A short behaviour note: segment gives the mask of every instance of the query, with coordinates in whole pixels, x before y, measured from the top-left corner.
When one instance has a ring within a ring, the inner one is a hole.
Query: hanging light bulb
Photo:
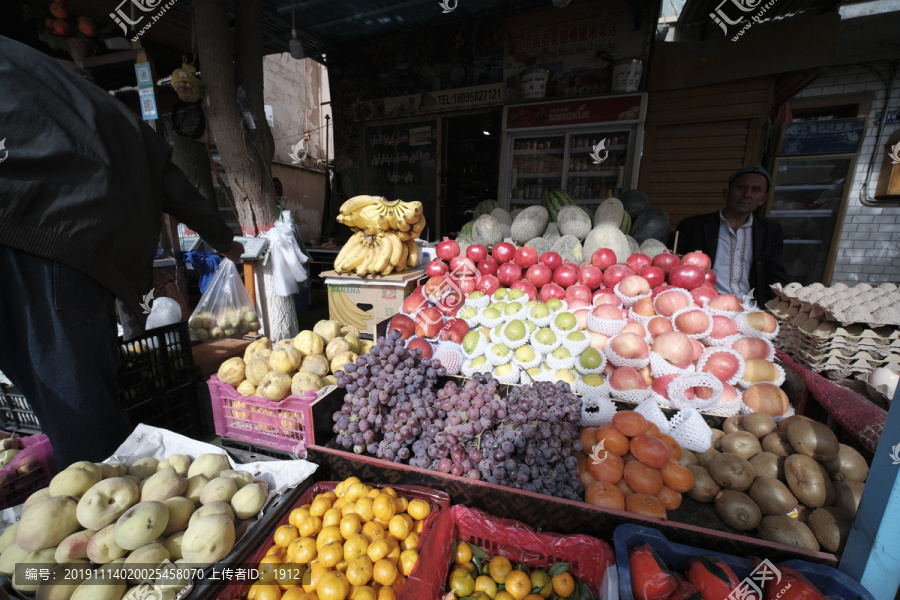
[[[292,37],[289,43],[289,50],[292,58],[297,59],[303,59],[305,56],[301,40],[297,36],[297,31],[295,26],[294,13],[294,2],[292,1]]]

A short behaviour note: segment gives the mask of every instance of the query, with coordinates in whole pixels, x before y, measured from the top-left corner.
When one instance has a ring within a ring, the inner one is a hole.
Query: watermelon
[[[543,197],[541,204],[548,210],[551,221],[556,221],[559,210],[565,206],[578,206],[576,201],[567,191],[560,189],[552,191]]]
[[[472,218],[473,221],[479,217],[486,214],[490,215],[495,208],[500,208],[500,203],[496,200],[483,200],[476,206],[474,214]]]
[[[630,233],[640,245],[648,239],[653,238],[667,244],[671,231],[671,221],[667,212],[661,209],[651,208],[641,214],[635,222]]]
[[[635,189],[625,191],[621,195],[621,199],[624,209],[631,218],[632,222],[636,220],[641,214],[650,208],[651,204],[648,195],[643,191]]]
[[[469,221],[463,225],[460,231],[460,234],[464,235],[470,238],[472,237],[472,232],[474,224],[474,221]]]

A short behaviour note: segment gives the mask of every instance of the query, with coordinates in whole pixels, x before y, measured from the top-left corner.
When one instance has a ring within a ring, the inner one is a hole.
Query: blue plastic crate
[[[632,593],[630,568],[628,556],[630,550],[648,543],[652,546],[662,561],[674,571],[683,572],[691,558],[698,556],[713,556],[729,566],[740,580],[748,576],[755,568],[754,562],[748,559],[709,550],[672,542],[656,529],[625,523],[614,530],[614,543],[619,581],[619,596],[621,600],[634,600]],[[802,574],[826,596],[843,600],[874,600],[873,596],[860,584],[844,573],[830,567],[801,560],[789,560],[776,565],[792,568]]]

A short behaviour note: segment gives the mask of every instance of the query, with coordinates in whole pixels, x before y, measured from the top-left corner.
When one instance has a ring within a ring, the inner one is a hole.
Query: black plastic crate
[[[265,457],[282,460],[292,460],[298,458],[290,454],[290,453],[226,437],[222,437],[222,445],[224,450],[237,450],[242,452],[242,458],[248,458],[246,462],[259,460],[252,456],[243,456],[244,452],[250,455],[259,455]]]
[[[126,343],[120,338],[117,377],[120,404],[127,410],[185,383],[194,383],[196,379],[187,322],[182,321],[171,325],[154,329]]]
[[[41,425],[25,397],[15,387],[7,386],[0,384],[0,429],[8,432],[27,435],[41,433]]]
[[[195,382],[191,381],[145,399],[130,406],[125,406],[126,410],[133,425],[143,423],[153,426],[166,429],[198,440],[204,434],[201,419],[200,398],[198,386]]]

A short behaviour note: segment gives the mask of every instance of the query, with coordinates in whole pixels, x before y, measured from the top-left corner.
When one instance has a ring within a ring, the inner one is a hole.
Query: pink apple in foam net
[[[710,257],[704,253],[699,251],[693,251],[695,252],[690,252],[685,255],[682,260],[682,264],[695,266],[702,270],[704,273],[710,269],[712,265]]]
[[[500,287],[500,283],[496,276],[490,275],[482,275],[476,285],[476,289],[482,292],[487,296],[492,296]]]
[[[654,340],[661,334],[674,331],[671,321],[667,317],[658,316],[652,318],[648,323],[647,327],[648,333],[650,333],[652,339]]]
[[[629,319],[623,329],[620,333],[630,332],[638,335],[641,339],[645,338],[647,333],[644,327],[639,323],[635,321]]]
[[[647,345],[643,338],[631,332],[624,332],[610,338],[608,343],[608,347],[622,358],[631,359],[646,359],[649,355],[649,350]]]
[[[478,244],[474,244],[467,247],[465,254],[472,262],[476,264],[488,258],[488,250],[484,245]]]
[[[727,317],[719,315],[713,315],[713,327],[709,337],[716,339],[720,339],[738,334],[738,330],[736,325],[732,320]]]
[[[632,269],[634,273],[639,273],[642,269],[651,265],[651,261],[650,257],[642,253],[633,253],[626,260],[626,264]]]
[[[651,298],[655,299],[656,297],[669,290],[675,287],[665,283],[661,285],[652,289],[651,294]]]
[[[709,327],[711,323],[711,317],[698,308],[693,310],[688,310],[678,315],[674,318],[674,325],[677,330],[690,335],[695,334],[700,334],[706,331]]]
[[[579,299],[585,301],[585,305],[589,305],[592,297],[591,290],[586,286],[578,284],[574,284],[566,288],[566,301],[568,302],[572,300]],[[570,304],[569,308],[571,308]]]
[[[527,246],[516,249],[514,257],[514,261],[521,269],[526,270],[530,267],[538,263],[538,254],[536,249]]]
[[[668,282],[673,286],[682,288],[689,291],[701,285],[705,282],[705,272],[701,269],[693,265],[688,265],[682,264],[672,269],[668,276]]]
[[[589,263],[581,266],[579,276],[579,283],[587,287],[591,290],[595,290],[599,288],[603,281],[603,271]]]
[[[661,268],[652,265],[643,268],[638,273],[642,278],[646,279],[651,288],[657,288],[665,282],[665,275]]]
[[[593,331],[589,331],[590,341],[590,345],[594,348],[601,351],[605,351],[609,338],[608,336]]]
[[[551,282],[553,274],[552,270],[547,266],[543,264],[539,264],[528,268],[525,275],[526,279],[539,289]]]
[[[724,311],[737,312],[742,312],[743,308],[741,300],[737,296],[730,294],[719,294],[710,300],[706,308]]]
[[[567,296],[566,300],[567,304],[567,309],[570,311],[577,309],[584,308],[593,308],[590,302],[581,298],[575,298],[569,299]],[[568,289],[567,292],[568,295]]]
[[[622,302],[610,287],[595,291],[592,297],[592,302],[595,307],[601,304],[612,304],[616,306],[622,306]]]
[[[659,315],[669,317],[681,310],[690,306],[692,302],[683,292],[676,290],[671,290],[661,294],[656,298],[655,305],[655,309]]]
[[[609,320],[620,321],[625,320],[619,307],[611,304],[601,304],[594,307],[591,314],[596,318]]]
[[[690,338],[681,332],[671,332],[663,333],[654,339],[652,346],[652,350],[669,363],[678,368],[683,369],[692,364],[694,353],[694,349]]]
[[[546,303],[550,298],[557,298],[561,300],[565,299],[565,291],[559,286],[553,283],[548,283],[541,288],[538,297],[539,300]]]
[[[540,255],[539,259],[539,263],[544,265],[548,267],[552,270],[555,270],[562,266],[563,261],[561,256],[558,253],[550,251],[552,252],[546,252]]]
[[[652,382],[651,388],[654,392],[666,399],[669,399],[668,390],[668,385],[679,375],[672,374],[659,376]]]
[[[500,265],[497,276],[502,285],[509,286],[516,281],[520,280],[522,276],[522,270],[516,263],[508,262]]]
[[[768,359],[770,351],[769,346],[765,340],[755,337],[742,337],[737,339],[732,343],[731,348],[737,351],[743,357],[745,361],[755,359]]]
[[[706,349],[706,348],[702,343],[695,339],[691,338],[690,340],[692,345],[693,350],[693,354],[691,362],[693,363],[697,361]]]
[[[636,390],[643,390],[647,389],[647,385],[643,377],[640,372],[632,367],[617,367],[612,373],[609,378],[610,385],[613,389],[621,391]]]
[[[640,299],[632,306],[632,310],[638,315],[647,317],[651,317],[657,314],[655,311],[652,298],[645,297]]]
[[[627,297],[632,297],[641,296],[649,294],[651,288],[647,280],[639,275],[628,275],[618,283],[618,288],[620,293]]]
[[[564,288],[567,288],[576,284],[578,280],[579,272],[578,267],[570,263],[568,263],[555,270],[552,280],[554,283]]]
[[[664,273],[666,277],[673,268],[681,264],[681,260],[678,256],[667,251],[657,255],[651,260],[651,265],[659,267]]]
[[[606,248],[600,248],[594,252],[591,258],[591,263],[596,267],[602,270],[606,270],[611,266],[617,263],[616,253],[612,249]]]
[[[718,293],[715,288],[704,283],[704,284],[691,290],[690,293],[696,305],[701,307],[706,305],[710,300],[718,295]]]
[[[512,289],[518,289],[527,294],[529,300],[533,299],[538,295],[538,291],[535,285],[530,282],[523,279],[512,283],[510,287]]]
[[[614,264],[604,271],[604,279],[603,283],[609,288],[613,288],[621,281],[630,275],[634,275],[634,273],[626,264]]]
[[[723,382],[733,377],[739,370],[740,364],[737,358],[732,353],[722,351],[711,354],[701,370],[710,373]]]
[[[495,275],[498,273],[499,267],[498,263],[491,258],[487,258],[477,263],[477,269],[481,275]]]
[[[569,311],[575,316],[578,329],[583,330],[587,329],[587,319],[591,308],[584,307],[576,309],[573,309],[571,305],[568,306]]]
[[[723,392],[720,401],[725,402],[731,402],[736,401],[738,396],[737,391],[732,385],[723,382]]]
[[[514,259],[516,249],[515,246],[507,242],[502,242],[494,246],[491,256],[498,264],[502,264],[510,262]]]

